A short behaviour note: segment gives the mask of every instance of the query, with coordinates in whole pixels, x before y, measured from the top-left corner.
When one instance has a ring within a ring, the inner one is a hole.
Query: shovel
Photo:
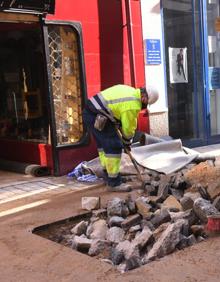
[[[143,189],[144,190],[147,183],[145,181],[142,176],[137,163],[136,161],[129,150],[124,146],[124,150],[126,154],[128,154],[129,157],[135,168],[137,172],[138,178],[141,182],[142,184],[141,189]],[[119,128],[115,127],[116,129],[117,134],[119,137],[123,145],[123,141],[122,134]]]

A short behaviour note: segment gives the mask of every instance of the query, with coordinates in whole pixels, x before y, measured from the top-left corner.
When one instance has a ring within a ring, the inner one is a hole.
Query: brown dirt
[[[1,256],[0,263],[0,281],[3,282],[13,281],[30,282],[34,281],[39,282],[50,281],[57,282],[73,281],[88,282],[112,281],[165,282],[204,282],[220,282],[220,270],[219,264],[220,250],[220,237],[211,238],[206,241],[175,253],[137,269],[124,274],[118,273],[112,266],[49,240],[43,238],[31,233],[32,228],[77,215],[83,211],[80,209],[82,196],[101,196],[103,206],[108,200],[116,195],[122,197],[126,194],[116,193],[107,193],[103,187],[97,188],[78,192],[65,188],[55,191],[0,205],[0,252]],[[200,166],[199,171],[194,171],[194,175],[200,177],[203,172]],[[216,174],[211,174],[211,179],[216,179]],[[207,174],[203,180],[207,180]]]

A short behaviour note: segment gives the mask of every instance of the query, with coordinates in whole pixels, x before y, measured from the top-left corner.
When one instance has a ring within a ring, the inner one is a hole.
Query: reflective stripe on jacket
[[[95,109],[109,117],[111,121],[120,120],[122,128],[122,133],[124,138],[129,139],[133,137],[137,126],[137,118],[138,114],[141,109],[141,99],[140,90],[126,85],[116,85],[105,90],[91,98],[90,101]]]

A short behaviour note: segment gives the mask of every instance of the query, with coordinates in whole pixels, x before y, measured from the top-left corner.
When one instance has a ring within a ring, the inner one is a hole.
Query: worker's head
[[[141,95],[142,109],[146,108],[147,106],[152,104],[156,102],[158,100],[159,96],[158,92],[154,87],[150,86],[146,87],[148,88],[144,87],[141,87],[140,89]]]

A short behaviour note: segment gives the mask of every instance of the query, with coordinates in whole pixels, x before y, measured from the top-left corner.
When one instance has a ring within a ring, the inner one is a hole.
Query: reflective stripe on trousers
[[[120,168],[121,156],[123,147],[121,142],[111,121],[108,120],[105,127],[102,131],[98,131],[98,130],[94,128],[94,124],[96,116],[97,115],[87,109],[83,110],[83,120],[88,129],[91,131],[96,141],[99,153],[100,160],[101,164],[107,171],[110,185],[113,186],[119,185],[121,180],[119,173]]]

